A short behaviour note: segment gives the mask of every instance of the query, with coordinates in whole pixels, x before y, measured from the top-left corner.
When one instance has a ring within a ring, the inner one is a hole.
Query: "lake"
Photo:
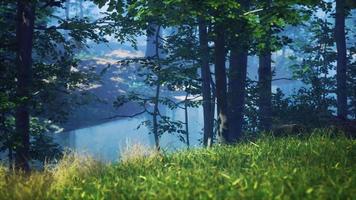
[[[96,159],[106,162],[112,162],[118,160],[122,151],[124,151],[133,144],[140,144],[149,147],[154,147],[154,139],[152,134],[149,134],[148,127],[142,126],[137,130],[138,125],[143,121],[153,119],[150,115],[146,114],[133,118],[123,118],[98,125],[82,128],[67,132],[57,133],[54,140],[59,143],[62,147],[72,149],[78,152],[86,153],[92,156]],[[189,108],[189,135],[191,147],[201,146],[203,122],[203,110],[200,106],[199,108]],[[160,140],[161,149],[172,151],[187,148],[186,144],[180,141],[176,134],[165,133]],[[162,115],[168,116],[173,120],[179,120],[184,122],[184,110],[182,109],[171,110],[167,108],[160,109]]]

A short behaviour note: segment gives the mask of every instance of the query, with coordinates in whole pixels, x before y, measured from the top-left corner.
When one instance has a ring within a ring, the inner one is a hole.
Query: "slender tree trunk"
[[[79,15],[80,19],[83,19],[84,15],[83,0],[79,0]]]
[[[35,14],[35,7],[31,1],[27,0],[19,0],[17,3],[17,30],[16,35],[18,48],[17,57],[17,95],[20,100],[17,106],[16,111],[15,117],[16,121],[16,131],[20,144],[16,147],[15,168],[26,171],[30,171],[29,162],[30,131],[30,123],[29,100],[31,91],[32,77],[32,47],[34,26]]]
[[[217,129],[214,129],[217,127],[215,121],[216,123],[216,116],[218,112],[219,109],[218,108],[216,100],[216,85],[213,79],[214,79],[215,74],[211,73],[211,70],[209,66],[210,75],[211,91],[212,98],[211,96],[211,100],[212,106],[211,111],[211,115],[212,131],[213,129],[212,136],[212,145],[214,142],[214,138],[216,137],[217,133]],[[209,35],[209,32],[208,33]]]
[[[212,96],[211,100],[212,98],[211,104],[212,102],[211,115],[211,120],[210,118],[212,125],[212,139],[214,139],[214,136],[217,135],[216,130],[214,130],[215,126],[215,114],[218,109],[216,105],[216,87],[212,79],[212,73],[211,75],[211,91]],[[211,144],[213,144],[214,140],[212,140]]]
[[[70,17],[70,0],[66,0],[65,3],[65,11],[66,19],[68,20]]]
[[[268,131],[271,130],[272,122],[272,86],[271,82],[272,78],[271,61],[271,53],[268,49],[267,52],[262,53],[259,57],[259,68],[258,72],[259,80],[258,84],[259,100],[259,113],[260,125],[260,129],[264,131]]]
[[[337,114],[340,119],[347,119],[347,88],[346,83],[347,77],[346,73],[347,69],[346,44],[345,35],[345,0],[336,0],[336,4],[335,27],[335,38],[337,49],[337,72],[336,76],[337,82]]]
[[[160,88],[161,84],[160,82],[160,78],[158,77],[156,89],[156,92],[154,102],[153,121],[153,131],[155,142],[156,150],[158,151],[160,150],[160,146],[159,141],[160,137],[158,131],[158,124],[159,106]],[[154,43],[155,47],[155,55],[152,57],[156,57],[157,64],[160,66],[160,45],[159,41],[160,31],[161,26],[157,26],[157,29],[155,29],[155,40],[156,42]]]
[[[188,110],[188,93],[186,93],[185,100],[184,108],[185,114],[185,125],[186,139],[187,147],[189,150],[190,145],[189,132],[189,125]]]
[[[154,23],[149,23],[149,26],[147,32],[147,39],[146,46],[145,57],[151,57],[151,58],[155,57],[164,58],[165,56],[164,52],[161,45],[162,45],[162,38],[161,40],[162,35],[162,31],[161,26]]]
[[[259,91],[258,89],[259,97],[259,111],[260,129],[263,131],[270,131],[272,126],[272,71],[271,64],[272,60],[271,56],[272,56],[270,44],[271,34],[271,29],[268,23],[263,23],[267,29],[267,33],[265,39],[265,48],[261,52],[259,56],[259,63],[258,76],[259,78],[258,83]],[[271,4],[271,0],[266,0],[267,7],[266,11],[267,13],[269,8]]]
[[[218,111],[218,117],[219,125],[218,136],[221,143],[229,143],[228,118],[227,92],[227,83],[226,76],[225,61],[226,51],[224,43],[225,43],[224,32],[224,27],[219,24],[215,25],[215,32],[216,36],[215,41],[215,72],[216,88],[216,92]]]
[[[8,153],[9,167],[10,170],[13,169],[13,151],[11,145],[8,149]]]
[[[159,138],[158,131],[158,125],[159,103],[160,89],[160,85],[159,80],[156,89],[156,91],[154,103],[153,119],[153,133],[155,141],[155,144],[156,150],[160,150]]]
[[[199,18],[199,33],[200,51],[200,55],[202,83],[203,105],[204,127],[204,135],[203,140],[204,146],[209,147],[212,145],[213,139],[213,123],[212,112],[214,112],[212,109],[213,100],[211,96],[211,77],[209,63],[209,56],[208,39],[206,22],[203,18]]]
[[[242,21],[236,31],[239,35],[236,39],[236,45],[232,45],[231,53],[230,58],[229,88],[228,92],[229,98],[229,122],[230,141],[234,142],[238,141],[242,135],[243,113],[245,101],[246,80],[247,76],[248,44],[249,37],[246,22]],[[242,8],[241,6],[242,11],[247,10],[248,6],[248,1],[240,1]]]

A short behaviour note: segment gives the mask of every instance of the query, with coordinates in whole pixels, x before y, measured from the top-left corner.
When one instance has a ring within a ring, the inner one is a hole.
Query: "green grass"
[[[0,199],[7,199],[350,199],[356,199],[356,141],[347,139],[343,137],[330,137],[317,134],[304,139],[290,138],[275,139],[271,138],[262,138],[254,142],[247,142],[234,147],[222,146],[209,149],[199,149],[175,153],[161,156],[156,154],[146,157],[135,156],[120,163],[108,165],[101,164],[89,158],[79,158],[75,156],[68,156],[54,169],[34,173],[27,177],[20,174],[9,174],[4,169],[0,170]]]

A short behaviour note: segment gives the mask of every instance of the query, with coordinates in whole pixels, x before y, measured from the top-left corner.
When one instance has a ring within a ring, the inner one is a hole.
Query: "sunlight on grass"
[[[141,161],[145,159],[151,159],[160,155],[160,154],[155,148],[151,148],[147,146],[145,146],[141,144],[134,144],[130,145],[128,144],[125,149],[121,151],[121,155],[120,160],[123,162],[134,162]]]
[[[34,172],[29,176],[19,173],[9,173],[4,167],[0,168],[0,199],[7,199],[193,199],[285,199],[352,199],[356,191],[356,142],[341,136],[330,136],[321,135],[320,131],[307,138],[262,138],[256,141],[244,143],[234,147],[228,146],[221,146],[208,149],[198,149],[174,153],[161,156],[150,156],[155,154],[139,145],[130,148],[124,157],[124,162],[106,165],[96,161],[89,157],[76,154],[67,154],[56,167],[40,172]]]

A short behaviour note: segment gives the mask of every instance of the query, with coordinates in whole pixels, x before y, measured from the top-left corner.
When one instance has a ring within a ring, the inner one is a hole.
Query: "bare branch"
[[[55,0],[52,0],[45,2],[45,4],[40,7],[40,9],[44,9],[48,7],[61,7],[61,6],[64,1],[65,0],[61,0],[57,1]]]
[[[124,118],[133,118],[142,114],[146,113],[147,111],[145,108],[143,111],[136,113],[132,115],[114,115],[110,117],[104,118],[104,120],[109,120],[121,117]]]
[[[257,9],[255,10],[249,11],[243,14],[244,16],[247,15],[252,14],[258,12],[263,11],[263,9]]]
[[[271,82],[276,81],[284,80],[293,81],[299,81],[297,79],[289,78],[276,78],[278,79],[266,80],[267,81],[273,81]],[[257,83],[261,81],[258,81],[250,80],[250,82],[252,82]]]

